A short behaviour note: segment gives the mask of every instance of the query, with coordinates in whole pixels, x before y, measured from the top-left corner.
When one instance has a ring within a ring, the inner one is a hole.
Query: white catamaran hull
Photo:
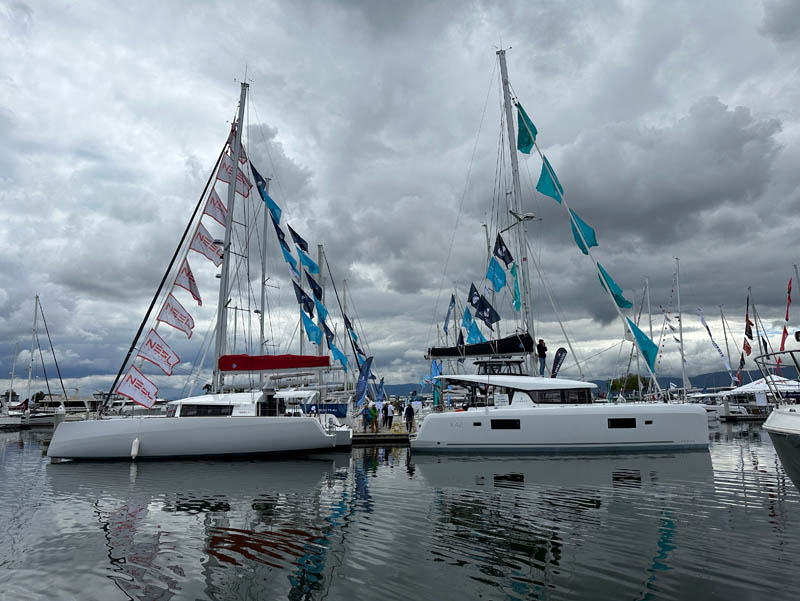
[[[697,405],[641,404],[611,405],[543,405],[514,408],[513,404],[506,407],[431,414],[425,417],[417,435],[411,441],[411,449],[416,452],[619,452],[708,448],[708,426],[705,408]]]
[[[181,457],[251,455],[309,450],[330,449],[335,446],[336,436],[325,431],[316,419],[308,417],[223,417],[136,417],[124,419],[108,419],[61,423],[56,429],[47,453],[48,457],[63,459],[120,459],[131,458],[137,439],[136,456],[140,458],[170,458]]]
[[[769,416],[763,427],[769,434],[774,446],[787,473],[798,488],[800,488],[800,406],[784,406],[774,410]]]

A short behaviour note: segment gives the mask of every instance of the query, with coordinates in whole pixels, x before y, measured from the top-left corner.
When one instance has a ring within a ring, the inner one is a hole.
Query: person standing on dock
[[[384,402],[381,408],[381,430],[387,426],[387,422],[389,413],[389,402]]]
[[[545,364],[547,347],[546,346],[543,339],[539,339],[538,343],[536,347],[539,364],[539,373],[540,377],[544,377],[545,369]]]
[[[414,421],[414,410],[410,401],[406,406],[404,411],[404,415],[406,427],[406,431],[410,433],[413,429]]]
[[[392,429],[393,418],[394,414],[394,408],[392,404],[387,402],[385,406],[387,407],[386,424],[387,429],[390,430]]]
[[[368,404],[365,404],[361,412],[362,416],[362,427],[363,425],[362,431],[366,434],[367,428],[370,424],[370,408]]]
[[[371,433],[378,433],[379,429],[379,424],[378,420],[379,414],[374,402],[375,401],[371,402],[369,409],[370,413]]]

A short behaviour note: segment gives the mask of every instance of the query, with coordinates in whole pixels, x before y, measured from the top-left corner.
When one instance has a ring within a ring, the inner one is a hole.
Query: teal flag
[[[301,263],[305,266],[309,273],[315,274],[319,274],[319,268],[317,264],[298,246],[296,246],[299,258]]]
[[[588,251],[581,238],[575,224],[577,224],[586,242],[590,248],[598,245],[595,232],[593,228],[580,219],[576,213],[570,208],[570,212],[575,222],[570,221],[573,237],[577,245],[583,254],[587,255]]]
[[[306,314],[301,308],[301,316],[309,341],[320,346],[322,338],[322,331]]]
[[[632,303],[625,298],[622,293],[622,289],[617,284],[598,262],[598,268],[600,272],[599,278],[604,288],[610,290],[618,307],[625,309],[632,307]]]
[[[495,292],[499,292],[506,284],[506,275],[504,270],[495,257],[491,257],[489,266],[486,277],[493,284]]]
[[[545,156],[541,172],[536,188],[541,194],[554,198],[557,202],[561,203],[561,199],[564,191],[555,173]]]
[[[347,367],[348,363],[347,358],[332,342],[329,346],[332,354],[333,354],[335,360],[339,361],[343,368],[345,373],[347,373]]]
[[[510,270],[514,280],[514,295],[512,303],[515,311],[519,312],[521,305],[521,301],[519,284],[518,279],[518,271],[516,262],[512,264],[512,265]]]
[[[468,307],[465,307],[464,315],[462,319],[462,325],[466,330],[470,329],[473,323],[473,319],[471,314],[469,311]]]
[[[297,272],[297,262],[291,254],[281,245],[281,251],[282,249],[284,259],[292,268],[294,272]]]
[[[518,115],[518,122],[517,145],[519,151],[526,154],[530,153],[534,145],[535,139],[538,132],[536,128],[530,119],[520,103],[517,103]]]
[[[655,363],[658,351],[658,346],[628,318],[627,321],[635,338],[643,357],[644,357],[650,367],[651,372],[655,370]]]
[[[319,318],[323,321],[327,320],[328,312],[324,305],[314,296],[314,302],[316,306],[318,313]]]
[[[467,340],[467,344],[471,344],[480,343],[486,342],[486,339],[480,331],[476,323],[473,321],[470,328]]]
[[[277,205],[271,197],[262,189],[261,194],[264,200],[266,205],[276,222],[280,224],[280,219],[282,212],[281,208]]]

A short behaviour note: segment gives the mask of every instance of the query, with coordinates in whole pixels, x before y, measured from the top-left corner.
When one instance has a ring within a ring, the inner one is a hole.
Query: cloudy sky
[[[733,333],[731,353],[741,341],[748,285],[776,347],[800,234],[800,4],[789,0],[754,2],[458,2],[276,2],[224,3],[142,2],[122,4],[0,1],[0,242],[0,387],[7,387],[15,343],[29,349],[34,293],[40,295],[66,383],[86,394],[110,384],[225,141],[245,73],[251,89],[245,146],[261,172],[273,178],[272,193],[293,226],[313,245],[322,243],[337,282],[348,279],[350,300],[380,375],[393,383],[418,381],[454,286],[462,307],[469,282],[482,282],[486,266],[485,222],[493,235],[506,222],[507,158],[498,162],[501,126],[496,47],[507,47],[510,83],[539,130],[538,140],[560,178],[572,208],[598,231],[597,257],[631,298],[641,298],[645,276],[650,279],[656,338],[663,324],[657,306],[670,304],[676,256],[680,260],[688,374],[723,369],[695,313],[703,306],[717,341],[725,348],[718,306],[723,305]],[[520,155],[523,211],[536,213],[527,237],[588,378],[608,377],[626,364],[629,345],[619,350],[623,329],[588,260],[575,248],[563,208],[534,190],[542,161]],[[271,231],[269,342],[275,351],[298,350],[297,307]],[[197,362],[217,302],[213,265],[193,253],[190,258],[205,300],[202,309],[176,293],[198,322],[192,340],[160,328],[184,359],[183,375]],[[546,338],[551,349],[566,344],[539,276],[532,278],[536,335]],[[669,336],[659,373],[679,374],[678,348]],[[506,291],[496,298],[504,334],[515,327]],[[155,378],[167,396],[181,392],[186,377]],[[19,354],[16,377],[27,367],[28,349]],[[789,319],[792,332],[800,325],[796,304]],[[578,374],[570,360],[564,373]],[[216,237],[222,230],[204,220]]]

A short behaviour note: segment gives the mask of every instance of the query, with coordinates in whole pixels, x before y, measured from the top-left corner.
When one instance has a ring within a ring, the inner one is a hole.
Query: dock
[[[353,432],[352,446],[355,448],[362,447],[394,446],[399,447],[405,447],[409,446],[409,437],[408,433],[393,433],[389,432],[373,433]]]

